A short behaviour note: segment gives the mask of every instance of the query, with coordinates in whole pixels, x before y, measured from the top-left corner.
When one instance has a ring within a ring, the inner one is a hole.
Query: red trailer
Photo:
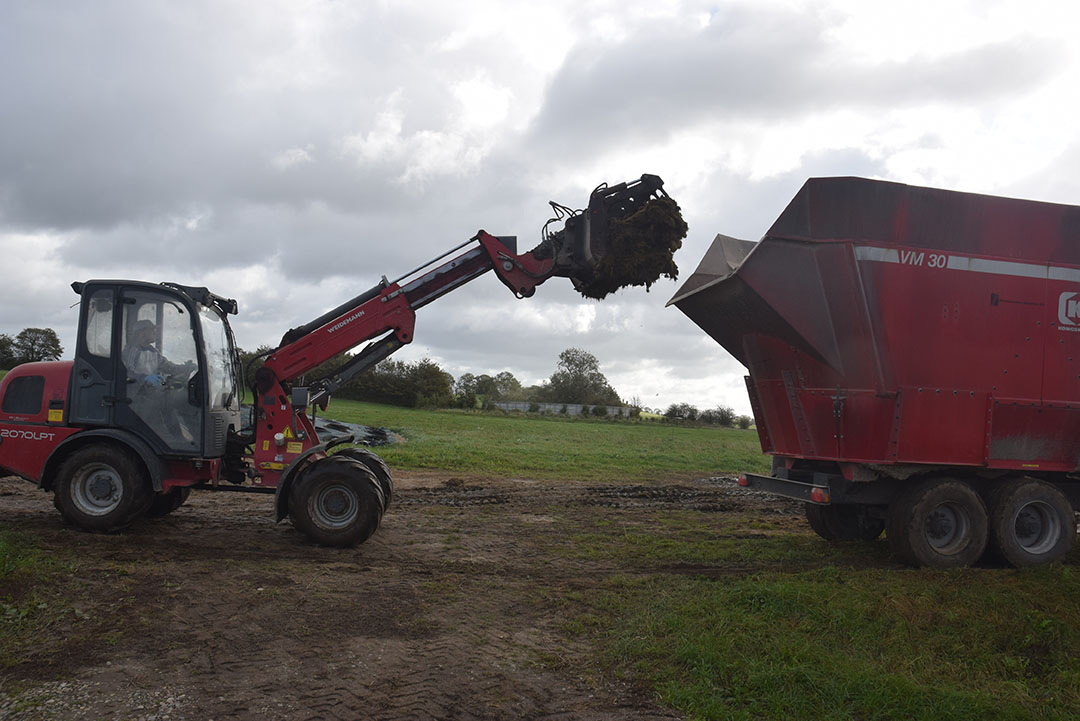
[[[1019,567],[1061,560],[1077,538],[1074,510],[1080,508],[1080,253],[1080,207],[955,192],[856,178],[810,178],[758,244],[719,235],[695,272],[670,301],[749,369],[747,386],[763,451],[774,456],[772,476],[745,474],[740,483],[806,501],[807,519],[818,534],[830,540],[878,537],[884,529],[893,552],[909,563],[933,567],[965,566],[978,560],[988,546]]]

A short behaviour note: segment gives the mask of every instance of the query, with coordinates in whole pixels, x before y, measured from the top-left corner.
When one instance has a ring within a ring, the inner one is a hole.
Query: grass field
[[[788,536],[747,544],[720,547],[720,574],[676,576],[664,573],[618,576],[606,580],[604,591],[574,598],[567,607],[576,611],[567,627],[596,644],[601,666],[616,677],[651,688],[663,702],[686,713],[690,719],[927,719],[1053,719],[1063,721],[1080,717],[1080,611],[1078,607],[1080,554],[1074,553],[1067,566],[1029,570],[975,569],[947,572],[891,568],[881,544],[827,544],[817,539]],[[603,555],[642,554],[642,546],[655,545],[665,558],[708,557],[701,547],[715,544],[714,532],[699,526],[680,541],[649,544],[649,540],[612,537],[601,547]],[[783,565],[789,570],[752,570]]]
[[[379,452],[394,469],[436,469],[486,476],[595,481],[641,481],[729,474],[745,471],[764,471],[769,468],[754,431],[700,427],[687,427],[647,421],[637,422],[530,415],[508,415],[450,410],[425,411],[334,399],[327,415],[336,419],[394,430],[406,437],[408,442],[379,448]]]
[[[719,534],[701,514],[673,517],[663,535],[646,529],[567,529],[572,554],[591,559],[631,558],[642,569],[673,563],[711,564],[733,569],[718,577],[654,573],[609,579],[603,592],[568,599],[569,631],[585,635],[597,645],[599,664],[611,673],[652,688],[663,701],[697,719],[1069,719],[1080,717],[1080,552],[1074,552],[1065,566],[1032,570],[976,569],[948,572],[892,568],[883,544],[828,544],[802,534],[781,533],[752,547],[739,540],[738,527]],[[393,467],[448,469],[485,475],[616,482],[768,470],[754,432],[664,425],[410,410],[336,401],[331,414],[343,420],[400,429],[409,442],[379,450]],[[764,564],[787,565],[787,570],[760,570]]]
[[[1020,571],[989,566],[953,571],[913,570],[894,564],[882,542],[829,544],[814,536],[798,517],[771,513],[767,502],[758,514],[679,511],[643,516],[626,509],[602,515],[583,512],[564,522],[553,508],[549,522],[561,524],[541,552],[579,566],[614,569],[587,582],[577,579],[541,589],[556,607],[563,634],[592,648],[588,665],[571,668],[572,675],[621,681],[694,719],[861,719],[1011,719],[1065,720],[1080,718],[1080,549],[1061,566]],[[330,417],[399,431],[406,441],[378,449],[394,469],[442,471],[470,478],[510,478],[644,484],[767,469],[755,432],[588,419],[413,410],[335,400]],[[34,539],[0,529],[0,666],[16,662],[27,639],[45,637],[56,629],[56,614],[71,619],[78,602],[65,596],[65,579],[80,560],[78,547],[47,556],[34,549]],[[484,508],[421,511],[432,522],[442,514],[474,529],[487,521]]]
[[[1070,719],[1080,715],[1080,585],[1076,552],[1064,567],[1023,571],[984,569],[944,572],[879,567],[890,563],[882,544],[829,544],[801,535],[782,534],[753,546],[755,557],[748,558],[737,533],[720,534],[699,515],[670,519],[679,532],[654,533],[647,529],[569,529],[572,552],[587,558],[632,558],[640,568],[673,563],[702,563],[751,569],[771,561],[793,569],[725,573],[721,578],[651,574],[610,579],[604,591],[568,602],[575,614],[568,629],[587,635],[598,647],[598,663],[612,673],[653,688],[664,702],[699,719]],[[409,442],[379,449],[394,468],[437,468],[484,475],[615,482],[768,470],[753,431],[467,413],[455,411],[425,412],[337,401],[331,410],[339,419],[400,430]]]

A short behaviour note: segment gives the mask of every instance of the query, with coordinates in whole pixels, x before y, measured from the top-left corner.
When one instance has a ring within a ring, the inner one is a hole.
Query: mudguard
[[[318,454],[325,456],[330,449],[339,445],[353,442],[353,435],[345,435],[309,448],[296,458],[281,474],[281,479],[276,487],[275,500],[276,522],[280,523],[288,514],[288,499],[292,484],[299,470],[306,466],[308,461],[313,455]]]
[[[149,475],[154,491],[159,493],[162,489],[162,481],[169,476],[166,463],[151,448],[147,443],[132,433],[124,430],[107,428],[82,431],[66,439],[50,453],[38,484],[43,490],[52,491],[54,474],[63,460],[73,449],[87,445],[97,439],[106,439],[114,441],[132,450],[141,460]]]

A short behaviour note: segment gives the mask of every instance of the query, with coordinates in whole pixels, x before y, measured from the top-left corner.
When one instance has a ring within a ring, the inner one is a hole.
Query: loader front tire
[[[159,518],[168,515],[184,504],[190,495],[190,488],[186,487],[173,487],[168,491],[154,494],[151,503],[145,515],[149,518]]]
[[[378,481],[366,465],[350,457],[337,455],[315,461],[303,471],[290,490],[289,513],[295,527],[317,543],[328,546],[349,547],[366,541],[378,528],[384,509],[384,496]]]
[[[349,457],[365,465],[374,474],[383,492],[385,504],[384,511],[390,507],[393,493],[393,483],[390,468],[381,457],[366,448],[354,447],[348,447],[338,451],[333,455]]]
[[[889,507],[886,534],[890,548],[900,560],[914,566],[938,569],[967,567],[979,559],[986,547],[988,540],[988,516],[982,499],[969,484],[952,478],[939,477],[928,479],[916,484],[899,495]]]
[[[1069,552],[1077,536],[1076,520],[1071,503],[1061,491],[1049,483],[1031,478],[1004,480],[990,492],[988,502],[990,509],[990,548],[1007,562],[1017,568],[1047,564],[1062,560]]]
[[[66,522],[85,530],[100,532],[113,532],[121,530],[145,513],[151,502],[151,488],[141,465],[129,452],[112,445],[96,444],[78,449],[60,465],[53,487],[55,505]]]

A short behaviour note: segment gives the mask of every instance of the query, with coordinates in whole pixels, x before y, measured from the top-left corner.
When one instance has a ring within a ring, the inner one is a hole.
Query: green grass
[[[768,470],[755,431],[683,427],[658,423],[578,419],[555,416],[508,415],[451,410],[417,410],[335,399],[326,414],[336,419],[399,431],[408,441],[379,448],[378,452],[394,469],[435,469],[485,476],[594,481],[645,481],[658,479],[735,473],[743,470]]]
[[[768,573],[718,580],[689,577],[611,578],[605,591],[586,602],[590,608],[576,627],[594,632],[604,646],[603,661],[617,676],[653,687],[663,701],[696,719],[1075,719],[1080,711],[1080,607],[1080,579],[1072,568],[1062,567],[1025,571],[975,570],[944,572],[879,569],[862,570],[831,566],[798,573]]]
[[[40,554],[24,542],[22,538],[6,530],[0,530],[0,583],[7,583],[37,567],[41,560]]]
[[[615,571],[598,591],[566,593],[562,611],[567,632],[595,643],[598,666],[623,681],[642,687],[692,719],[818,719],[822,720],[861,719],[1072,719],[1080,717],[1080,603],[1079,547],[1062,566],[1022,570],[981,568],[945,572],[900,568],[893,563],[884,543],[827,543],[783,517],[673,512],[654,517],[646,527],[630,514],[566,530],[550,550],[566,557],[601,563]]]
[[[67,616],[71,609],[62,598],[50,592],[51,585],[68,570],[68,565],[35,549],[30,540],[12,531],[0,528],[0,668],[13,666],[24,660],[23,653],[31,641],[41,636],[59,620]]]
[[[706,514],[696,511],[676,511],[650,517],[647,524],[628,520],[619,525],[600,520],[586,527],[576,521],[564,523],[561,533],[548,549],[564,557],[593,561],[639,570],[665,569],[674,566],[700,566],[712,569],[729,569],[804,568],[850,560],[854,551],[867,563],[888,563],[889,556],[883,544],[831,544],[813,536],[792,533],[761,519],[760,515]]]

